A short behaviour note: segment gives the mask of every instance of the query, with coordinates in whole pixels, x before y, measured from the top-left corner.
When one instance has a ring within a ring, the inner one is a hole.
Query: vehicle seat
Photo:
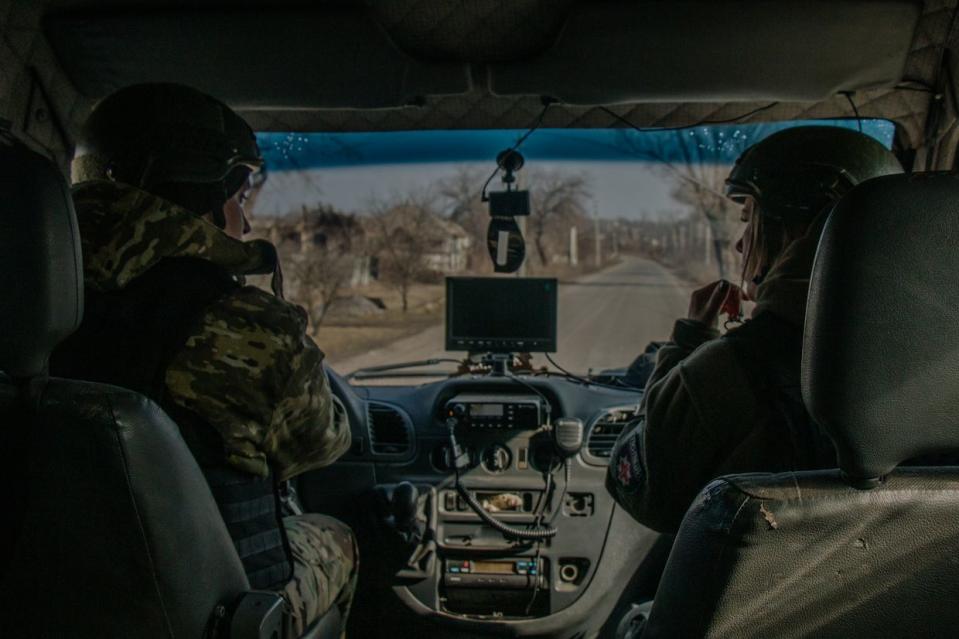
[[[12,637],[136,637],[140,638],[271,637],[284,608],[278,594],[250,592],[243,568],[206,482],[174,423],[154,403],[137,393],[107,385],[47,377],[47,359],[55,346],[78,327],[82,314],[82,272],[79,239],[69,189],[55,165],[0,130],[0,388],[0,462],[7,491],[0,570],[0,635]],[[306,636],[329,637],[340,635],[337,614],[318,623]]]
[[[803,358],[803,395],[808,409],[835,442],[841,469],[827,471],[721,477],[705,488],[688,511],[676,539],[643,637],[814,637],[819,638],[956,637],[959,618],[959,467],[896,466],[919,457],[959,450],[959,236],[959,177],[953,174],[893,175],[867,182],[848,193],[832,212],[819,247],[809,294]]]

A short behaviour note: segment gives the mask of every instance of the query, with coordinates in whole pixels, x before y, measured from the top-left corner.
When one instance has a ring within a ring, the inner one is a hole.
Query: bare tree
[[[720,276],[727,277],[736,260],[732,252],[732,245],[736,231],[740,228],[740,208],[734,203],[723,195],[721,190],[729,170],[728,166],[710,165],[699,169],[697,180],[679,180],[671,194],[676,201],[686,205],[694,212],[696,218],[703,221],[709,228],[712,246],[711,251]]]
[[[288,235],[278,247],[289,275],[291,299],[305,307],[314,330],[319,330],[340,292],[349,286],[362,242],[363,231],[354,217],[334,210],[330,207],[321,207],[312,210],[304,208],[294,233]]]
[[[689,129],[670,131],[654,131],[638,135],[631,130],[618,130],[615,145],[618,150],[654,163],[677,180],[672,195],[676,200],[688,206],[709,225],[713,246],[712,252],[721,276],[725,276],[730,265],[736,261],[731,252],[731,242],[739,217],[739,208],[724,196],[724,184],[732,162],[751,142],[740,130],[730,131],[728,127],[701,126]]]
[[[369,221],[374,230],[376,251],[379,261],[381,278],[395,288],[400,294],[403,313],[409,308],[409,293],[412,286],[430,273],[427,256],[436,239],[436,197],[432,191],[418,191],[399,198],[394,198],[392,203],[375,203]]]
[[[566,234],[569,228],[574,222],[583,220],[587,212],[587,201],[591,195],[585,175],[553,170],[555,171],[531,172],[528,182],[531,187],[531,210],[527,229],[535,247],[541,266],[548,264],[548,254],[550,250],[548,239],[553,236],[554,244],[557,240],[560,246],[565,246]]]
[[[290,261],[290,270],[299,283],[295,301],[306,308],[313,329],[318,331],[340,291],[349,284],[353,269],[353,257],[338,252],[321,252],[308,256],[299,256]]]
[[[439,202],[448,218],[462,227],[470,237],[471,245],[468,260],[469,269],[476,272],[484,266],[491,267],[486,251],[486,237],[490,218],[487,205],[482,201],[481,189],[489,171],[475,166],[460,166],[454,174],[437,183]]]

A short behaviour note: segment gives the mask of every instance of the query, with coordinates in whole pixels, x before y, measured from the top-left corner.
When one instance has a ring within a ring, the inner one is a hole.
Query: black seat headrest
[[[53,162],[0,129],[0,327],[0,369],[13,378],[28,378],[44,373],[49,355],[55,346],[77,328],[83,313],[82,267],[79,235],[69,187],[64,177]]]
[[[920,455],[959,449],[959,175],[932,173],[883,177],[863,183],[848,193],[837,205],[826,224],[813,269],[805,325],[802,384],[806,406],[835,442],[841,469],[853,480],[869,482],[881,478],[903,461]]]

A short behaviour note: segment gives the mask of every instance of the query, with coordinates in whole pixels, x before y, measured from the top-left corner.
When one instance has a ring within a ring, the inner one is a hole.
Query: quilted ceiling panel
[[[497,96],[488,91],[483,69],[498,62],[535,55],[547,49],[563,29],[565,11],[576,0],[328,0],[324,2],[283,2],[285,7],[315,7],[319,5],[358,5],[371,14],[403,52],[425,62],[471,63],[474,74],[469,92],[443,96],[428,96],[415,106],[375,109],[326,108],[322,109],[263,108],[262,104],[242,112],[258,130],[309,131],[355,131],[480,128],[524,128],[536,119],[543,107],[536,96]],[[26,0],[0,0],[0,116],[28,126],[34,136],[50,146],[66,147],[69,138],[97,96],[83,95],[62,69],[66,67],[53,54],[42,27],[44,17],[101,11],[104,4],[87,0],[51,0],[43,3]],[[852,98],[861,116],[890,118],[899,124],[905,146],[916,147],[928,136],[924,130],[930,103],[941,98],[932,88],[939,84],[943,46],[958,44],[954,24],[957,0],[925,0],[906,62],[903,83],[897,87],[857,92]],[[769,102],[703,103],[623,103],[610,108],[639,127],[682,126],[709,120],[733,120],[764,106]],[[854,116],[853,110],[846,96],[835,96],[821,101],[779,103],[740,119],[745,121]],[[554,105],[549,108],[542,123],[547,127],[622,127],[622,123],[598,107]],[[164,9],[174,5],[199,10],[223,5],[216,0],[198,0],[188,3],[165,0],[131,0],[110,5],[128,10]],[[262,9],[278,5],[264,0],[242,0],[229,6]],[[36,116],[38,99],[45,105]],[[951,121],[939,123],[941,129],[951,126]]]
[[[407,51],[413,51],[427,58],[500,60],[541,51],[563,25],[558,17],[574,0],[478,0],[471,2],[445,2],[441,0],[365,0],[389,33]],[[252,110],[243,113],[258,130],[321,131],[362,131],[427,129],[526,128],[537,118],[543,106],[536,96],[497,96],[482,88],[474,88],[472,93],[428,98],[421,105],[366,111],[326,109],[268,111]],[[899,87],[859,92],[852,97],[861,117],[883,117],[898,123],[906,146],[917,147],[925,137],[924,125],[931,100],[940,99],[931,88],[939,81],[938,70],[944,44],[959,39],[954,27],[957,0],[926,0],[920,17]],[[611,108],[634,124],[643,127],[684,126],[707,120],[730,120],[764,106],[769,102],[729,103],[657,103],[621,104]],[[740,121],[766,121],[805,118],[855,117],[851,103],[843,95],[816,102],[784,102],[745,118]],[[598,107],[554,105],[549,108],[542,123],[546,127],[615,127],[623,124]]]

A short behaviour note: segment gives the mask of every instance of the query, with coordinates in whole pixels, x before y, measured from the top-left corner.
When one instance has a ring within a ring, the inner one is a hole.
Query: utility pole
[[[569,243],[569,264],[574,267],[578,265],[578,234],[577,227],[573,226],[570,228]]]
[[[600,225],[597,205],[594,204],[594,224],[595,264],[596,268],[602,266],[602,247],[600,229]]]
[[[703,262],[708,267],[712,261],[712,246],[713,242],[711,225],[708,220],[704,222],[704,249]]]
[[[301,219],[299,225],[299,245],[300,253],[304,254],[308,252],[309,245],[308,218],[308,208],[304,203],[301,210]]]
[[[527,219],[525,216],[513,217],[517,222],[521,234],[524,239],[526,236]],[[527,277],[527,268],[528,254],[526,255],[517,272],[517,277]]]

